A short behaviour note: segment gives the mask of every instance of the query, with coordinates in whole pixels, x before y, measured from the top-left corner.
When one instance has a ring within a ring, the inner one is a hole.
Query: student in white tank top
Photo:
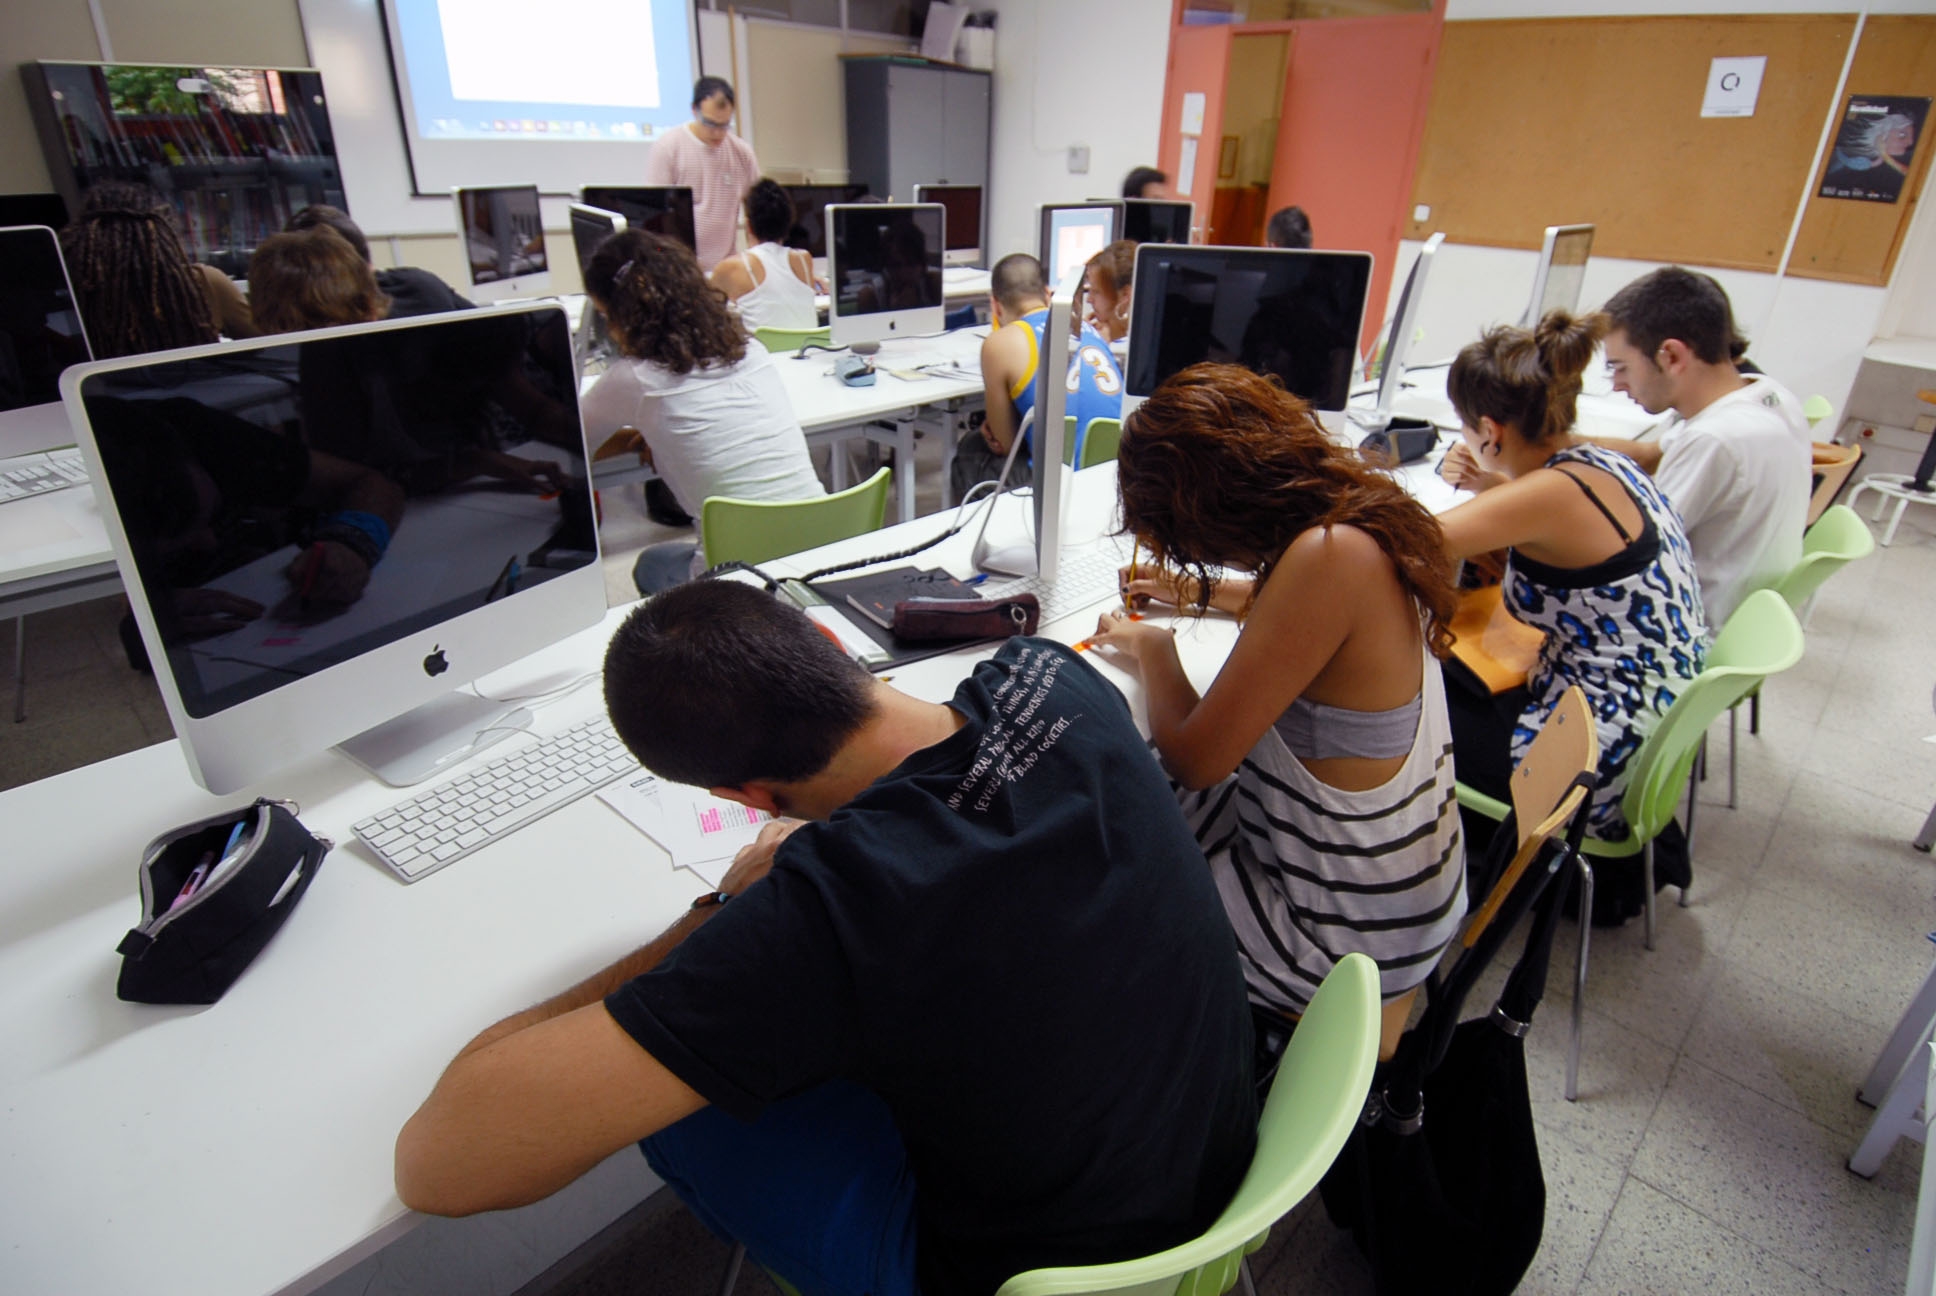
[[[735,306],[748,333],[760,328],[811,329],[819,326],[809,254],[780,245],[794,222],[793,203],[779,184],[764,178],[750,190],[745,201],[748,227],[755,242],[743,254],[725,259],[713,270],[710,282]]]

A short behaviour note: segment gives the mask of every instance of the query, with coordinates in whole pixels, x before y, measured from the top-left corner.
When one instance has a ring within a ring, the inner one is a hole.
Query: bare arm
[[[1230,774],[1268,728],[1334,659],[1352,631],[1359,601],[1353,594],[1389,566],[1389,560],[1370,536],[1348,526],[1300,534],[1268,576],[1235,647],[1206,695],[1199,697],[1185,675],[1171,635],[1159,627],[1107,614],[1094,642],[1128,648],[1134,655],[1143,675],[1151,734],[1168,772],[1187,788],[1206,788]]]
[[[981,350],[981,367],[984,383],[986,418],[981,432],[985,441],[995,453],[1007,453],[1017,432],[1019,421],[1010,392],[1014,384],[1026,370],[1028,359],[1028,340],[1021,331],[1004,327],[993,330],[983,343]]]
[[[1439,516],[1448,557],[1459,560],[1505,548],[1539,545],[1575,527],[1578,504],[1585,503],[1584,496],[1557,471],[1544,469],[1499,484]]]
[[[656,966],[717,910],[690,911],[657,939],[564,993],[488,1028],[462,1049],[399,1135],[394,1161],[398,1195],[410,1208],[439,1215],[461,1215],[528,1204],[560,1189],[610,1154],[698,1110],[706,1101],[658,1062],[621,1028],[603,1005],[605,997]],[[738,855],[721,888],[734,895],[766,874],[779,843],[801,824],[776,820]]]
[[[721,261],[715,268],[710,278],[711,286],[724,294],[729,301],[737,300],[756,286],[742,257],[734,256]]]

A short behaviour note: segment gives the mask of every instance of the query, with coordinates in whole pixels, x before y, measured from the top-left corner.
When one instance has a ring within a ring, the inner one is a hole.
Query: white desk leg
[[[904,523],[914,520],[917,514],[916,487],[916,426],[913,418],[897,422],[895,445],[895,461],[894,474],[899,502],[899,520]]]
[[[1936,805],[1932,809],[1921,830],[1913,842],[1915,848],[1924,852],[1930,852],[1936,844]]]
[[[1932,1037],[1932,1026],[1936,1024],[1936,962],[1913,997],[1858,1092],[1858,1099],[1871,1107],[1880,1105],[1887,1093],[1887,1088],[1900,1072],[1911,1053]]]
[[[1925,1027],[1921,1040],[1892,1081],[1867,1130],[1848,1161],[1849,1170],[1863,1178],[1873,1178],[1898,1139],[1905,1136],[1926,1140],[1927,1132],[1925,1120],[1917,1118],[1927,1084],[1927,1070],[1923,1058],[1929,1039],[1929,1029]]]
[[[1936,1141],[1928,1138],[1925,1124],[1925,1152],[1905,1290],[1908,1296],[1929,1296],[1936,1288]],[[1930,1112],[1936,1112],[1936,1046],[1929,1051],[1923,1111],[1927,1123]]]

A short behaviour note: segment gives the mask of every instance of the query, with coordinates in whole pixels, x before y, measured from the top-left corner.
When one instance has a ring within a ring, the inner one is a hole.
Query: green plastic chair
[[[714,497],[704,500],[700,518],[701,544],[707,567],[730,561],[757,563],[877,530],[883,524],[892,471],[884,466],[866,481],[836,494],[803,500],[776,502]]]
[[[808,345],[830,346],[830,329],[826,327],[807,329],[789,329],[762,327],[754,330],[754,336],[768,351],[776,353],[797,351]]]
[[[1075,415],[1065,417],[1065,437],[1063,449],[1063,462],[1079,469],[1114,460],[1117,456],[1122,430],[1121,419],[1098,417],[1092,419],[1083,433],[1078,437]]]
[[[1690,776],[1708,726],[1768,677],[1792,667],[1803,655],[1803,635],[1794,613],[1777,592],[1765,589],[1750,595],[1730,618],[1708,652],[1704,670],[1684,688],[1632,759],[1621,806],[1629,828],[1626,838],[1615,842],[1588,836],[1582,848],[1592,858],[1642,858],[1645,893],[1645,945],[1655,948],[1656,922],[1652,841],[1671,819],[1684,789],[1689,792],[1688,833],[1691,848],[1694,808]],[[1494,820],[1503,820],[1510,806],[1460,784],[1457,790],[1460,804]],[[1590,927],[1581,925],[1582,958]]]
[[[1821,394],[1814,394],[1803,400],[1802,412],[1811,429],[1833,415],[1835,411],[1834,404]]]
[[[1803,557],[1774,587],[1805,627],[1814,597],[1826,580],[1851,562],[1871,555],[1876,547],[1872,533],[1854,509],[1840,504],[1830,506],[1804,535]],[[1728,804],[1731,808],[1737,805],[1737,765],[1735,746],[1738,735],[1738,705],[1730,709],[1730,736]],[[1759,734],[1759,686],[1748,695],[1751,734]]]
[[[1260,1119],[1257,1149],[1248,1172],[1220,1218],[1202,1236],[1152,1256],[1097,1266],[1039,1269],[1016,1275],[1003,1284],[996,1296],[1103,1296],[1219,1296],[1236,1284],[1246,1256],[1267,1242],[1270,1228],[1313,1189],[1342,1149],[1363,1112],[1375,1066],[1380,1028],[1379,976],[1374,962],[1355,952],[1339,962],[1320,986],[1287,1046]]]

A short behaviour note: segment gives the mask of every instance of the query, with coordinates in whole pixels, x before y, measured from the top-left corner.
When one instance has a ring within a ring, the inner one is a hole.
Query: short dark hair
[[[323,226],[333,229],[349,243],[366,263],[372,260],[367,240],[363,232],[344,210],[324,204],[312,204],[296,212],[285,225],[284,232],[299,232]]]
[[[1000,259],[992,269],[990,277],[990,293],[1005,311],[1014,312],[1031,302],[1045,302],[1048,297],[1044,271],[1040,261],[1026,253],[1013,253]]]
[[[1512,427],[1531,445],[1550,445],[1566,435],[1575,423],[1583,373],[1608,325],[1603,315],[1576,316],[1557,310],[1548,313],[1532,331],[1507,325],[1491,328],[1478,340],[1465,346],[1455,357],[1447,377],[1447,395],[1461,421],[1476,429],[1482,416]]]
[[[371,265],[330,225],[321,225],[298,232],[275,234],[264,240],[252,255],[249,267],[250,304],[253,321],[265,333],[279,333],[366,322],[386,317],[390,303],[377,284]]]
[[[652,361],[680,375],[714,364],[731,365],[745,359],[747,335],[726,305],[724,294],[709,284],[692,251],[683,244],[642,229],[628,228],[603,240],[584,267],[584,288],[605,314],[620,351],[629,358]]]
[[[1267,227],[1267,245],[1273,248],[1288,249],[1310,249],[1313,244],[1313,235],[1309,218],[1300,206],[1292,205],[1278,210],[1269,219]]]
[[[723,95],[729,106],[736,106],[736,96],[731,84],[722,78],[715,76],[707,75],[701,77],[695,82],[691,106],[695,108],[716,95]]]
[[[757,242],[782,242],[791,230],[795,216],[794,204],[783,187],[769,178],[762,178],[749,190],[745,200],[745,207],[748,226]]]
[[[1736,331],[1728,295],[1711,276],[1668,265],[1625,285],[1603,307],[1612,328],[1622,332],[1633,347],[1651,359],[1668,339],[1680,340],[1705,364],[1728,362],[1746,351],[1746,343]]]
[[[1167,184],[1169,179],[1167,173],[1151,166],[1138,166],[1130,171],[1123,180],[1122,193],[1123,198],[1141,198],[1146,187],[1151,184]]]
[[[874,712],[871,677],[798,610],[747,584],[716,579],[690,582],[654,596],[628,617],[609,643],[604,662],[604,696],[614,730],[641,763],[663,778],[698,787],[739,787],[755,780],[796,781],[818,775]]]

